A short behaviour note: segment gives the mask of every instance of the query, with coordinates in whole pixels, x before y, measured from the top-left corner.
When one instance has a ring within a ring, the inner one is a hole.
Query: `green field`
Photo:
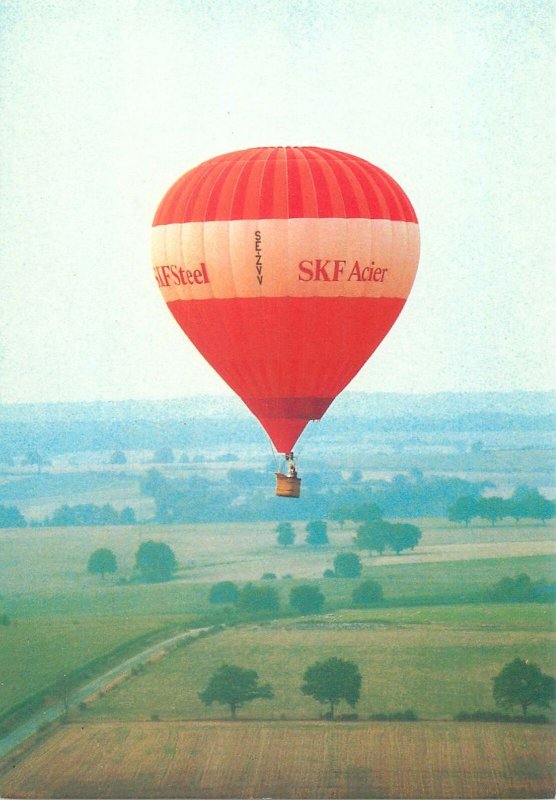
[[[331,523],[328,527],[330,546],[322,549],[310,548],[303,542],[306,534],[303,523],[295,523],[296,545],[287,549],[276,545],[276,525],[272,523],[205,524],[144,525],[107,527],[0,529],[0,583],[3,595],[42,591],[52,592],[74,588],[81,590],[87,586],[86,565],[89,554],[96,548],[107,547],[113,550],[118,560],[118,578],[129,578],[133,568],[135,553],[142,541],[153,539],[167,542],[175,551],[179,566],[178,576],[191,580],[210,581],[226,578],[257,579],[266,571],[273,571],[279,576],[290,573],[300,577],[320,577],[325,568],[330,567],[337,549],[352,547],[356,527],[349,523],[342,528]],[[411,520],[422,529],[423,535],[418,547],[399,556],[389,553],[379,558],[363,556],[368,564],[411,563],[425,561],[448,561],[552,553],[554,526],[522,523],[518,524],[472,525],[467,528],[436,518]]]
[[[133,616],[121,619],[98,617],[68,619],[52,618],[20,620],[9,626],[0,628],[0,714],[27,697],[55,682],[62,673],[70,673],[82,665],[111,651],[128,641],[162,628],[162,620],[158,617]]]
[[[199,582],[182,578],[163,584],[131,584],[122,586],[106,581],[104,585],[97,579],[83,575],[80,589],[73,584],[66,588],[61,581],[57,591],[38,591],[33,593],[6,595],[0,608],[15,618],[111,616],[127,618],[136,615],[166,615],[204,614],[210,609],[208,598],[211,582]],[[488,559],[408,563],[401,557],[393,564],[375,564],[365,558],[362,578],[373,577],[383,585],[385,603],[412,604],[438,602],[476,601],[482,599],[485,591],[503,576],[526,572],[533,579],[551,580],[556,568],[556,556],[541,555]],[[330,610],[351,604],[351,595],[357,579],[307,579],[319,585],[327,600],[324,610]],[[271,585],[279,591],[283,609],[287,610],[289,593],[295,584],[308,582],[300,578],[274,580]],[[311,559],[311,552],[297,555],[297,565],[304,558]],[[239,571],[231,576],[240,585],[244,582]],[[335,552],[330,550],[327,555],[328,563],[332,563]],[[257,575],[262,575],[266,561],[259,564]]]
[[[70,714],[70,722],[14,763],[6,761],[0,782],[4,794],[23,797],[68,796],[220,797],[225,796],[417,797],[542,796],[552,785],[553,726],[444,723],[460,711],[494,710],[490,681],[510,659],[528,658],[552,675],[556,661],[554,604],[484,604],[484,593],[503,576],[527,573],[534,581],[554,581],[556,564],[549,526],[511,525],[466,528],[432,519],[420,521],[424,537],[414,553],[376,558],[363,554],[364,575],[380,581],[385,601],[371,609],[351,608],[351,594],[359,579],[323,579],[322,574],[338,552],[351,550],[352,529],[329,526],[331,546],[316,551],[301,543],[286,550],[276,547],[274,525],[133,526],[108,529],[30,529],[0,532],[0,612],[9,614],[11,625],[0,627],[0,712],[52,684],[62,672],[75,670],[123,645],[114,663],[145,647],[138,637],[196,621],[219,609],[208,602],[210,585],[220,579],[234,579],[239,585],[273,571],[279,578],[269,583],[279,591],[283,616],[272,621],[243,623],[171,651],[167,655]],[[303,672],[312,662],[335,655],[357,663],[364,681],[356,709],[340,703],[337,714],[356,711],[361,722],[329,724],[317,721],[326,708],[300,692]],[[226,706],[204,706],[198,698],[212,672],[225,662],[256,669],[262,681],[273,684],[274,699],[256,701],[239,710],[240,722],[232,726]],[[138,543],[151,538],[171,544],[181,565],[175,580],[160,585],[118,581],[130,576]],[[293,586],[309,582],[319,586],[327,599],[321,616],[294,617],[287,600]],[[104,545],[114,549],[121,574],[102,580],[84,572],[90,551]],[[399,724],[367,722],[370,715],[413,709],[424,722]],[[297,525],[298,543],[304,527]]]
[[[0,689],[0,711],[47,687],[63,671],[70,671],[151,630],[160,629],[176,621],[195,624],[195,618],[217,610],[208,603],[209,586],[216,580],[230,578],[241,584],[270,570],[280,577],[271,583],[279,592],[283,613],[291,615],[287,597],[294,585],[309,580],[318,584],[326,598],[324,614],[335,613],[351,605],[351,595],[357,580],[322,579],[322,569],[332,566],[336,553],[350,548],[353,531],[330,525],[331,545],[316,552],[302,543],[286,550],[276,546],[274,525],[186,525],[75,529],[28,529],[0,531],[0,613],[7,613],[13,624],[0,628],[0,668],[4,677]],[[460,602],[480,602],[486,590],[502,577],[526,572],[534,579],[555,579],[556,563],[548,526],[508,525],[462,528],[437,519],[420,520],[424,533],[420,547],[412,554],[376,558],[363,555],[364,577],[372,577],[382,583],[385,607],[371,612],[341,611],[343,620],[388,616],[388,625],[418,623],[425,612],[427,626],[432,626],[431,610],[420,607],[438,603],[436,623],[464,631],[469,624],[484,634],[481,647],[489,647],[484,606],[454,606]],[[134,554],[140,542],[150,538],[167,542],[174,548],[181,568],[175,580],[162,584],[118,583],[118,576],[103,581],[85,572],[88,555],[95,547],[112,547],[125,576],[131,573]],[[498,609],[495,629],[538,631],[539,624],[553,625],[550,606],[508,606],[508,612]],[[496,608],[489,606],[487,615],[491,620]],[[148,707],[140,713],[147,718],[153,709]],[[304,526],[297,526],[299,540]],[[280,578],[289,572],[291,579]]]
[[[273,572],[279,577],[290,574],[294,580],[321,578],[324,570],[331,567],[338,550],[352,549],[353,528],[329,525],[330,546],[316,549],[303,544],[304,526],[296,525],[298,544],[288,549],[276,546],[275,525],[268,524],[135,526],[108,528],[77,528],[0,530],[0,610],[19,617],[62,615],[133,615],[205,613],[207,605],[208,584],[224,579],[241,581],[258,579],[266,572]],[[436,519],[417,520],[424,533],[418,549],[405,554],[374,557],[361,553],[366,574],[375,576],[383,583],[386,598],[400,602],[428,602],[442,594],[445,599],[472,598],[503,575],[526,571],[532,578],[550,580],[556,578],[556,565],[547,558],[553,551],[553,531],[549,526],[520,524],[465,528]],[[168,543],[175,551],[179,566],[176,579],[166,585],[118,584],[131,576],[135,553],[140,543],[150,538]],[[88,555],[98,547],[110,547],[118,559],[119,573],[104,582],[85,573]],[[349,602],[353,586],[349,581],[327,581],[322,585],[333,606]],[[290,583],[278,581],[285,601]]]
[[[197,697],[215,668],[227,662],[256,669],[262,682],[272,682],[275,694],[274,700],[256,700],[240,713],[245,718],[278,719],[312,719],[325,709],[299,691],[304,670],[314,661],[336,656],[356,662],[364,679],[357,711],[363,719],[374,713],[414,709],[421,718],[443,719],[463,710],[494,709],[491,693],[491,679],[507,662],[517,657],[530,659],[549,672],[556,660],[556,644],[553,632],[553,615],[546,606],[520,605],[510,606],[474,606],[423,608],[416,610],[388,609],[339,613],[333,615],[229,629],[184,649],[178,649],[144,673],[107,695],[81,715],[81,719],[121,720],[148,719],[155,713],[163,719],[217,719],[229,716],[228,708],[216,705],[205,707]],[[343,712],[352,710],[344,705]]]

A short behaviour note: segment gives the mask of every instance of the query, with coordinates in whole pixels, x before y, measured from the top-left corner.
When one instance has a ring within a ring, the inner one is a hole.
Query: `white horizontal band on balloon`
[[[419,230],[417,223],[379,219],[296,218],[178,223],[154,227],[152,234],[152,254],[156,280],[166,301],[242,297],[407,297],[414,279],[419,256]]]

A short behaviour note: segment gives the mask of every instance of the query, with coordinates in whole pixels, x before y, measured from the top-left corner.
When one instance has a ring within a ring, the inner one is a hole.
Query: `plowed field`
[[[460,723],[324,723],[320,722],[154,723],[66,725],[20,762],[6,765],[0,781],[0,793],[6,797],[45,798],[160,798],[234,798],[238,797],[327,798],[539,798],[555,796],[554,751],[554,729],[543,726]]]

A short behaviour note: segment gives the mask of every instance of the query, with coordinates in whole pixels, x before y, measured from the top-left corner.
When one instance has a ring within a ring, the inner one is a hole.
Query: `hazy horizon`
[[[350,407],[355,403],[373,399],[384,409],[388,409],[390,403],[392,407],[392,414],[401,401],[420,401],[425,404],[434,398],[438,402],[444,401],[448,403],[468,398],[488,409],[492,401],[507,401],[502,413],[509,413],[510,408],[517,414],[523,413],[528,401],[547,405],[544,413],[556,413],[556,390],[543,390],[525,389],[490,391],[441,391],[419,392],[397,392],[354,390],[348,388],[338,395],[325,415],[326,418],[345,406]],[[223,416],[228,413],[231,406],[236,406],[238,411],[250,417],[251,413],[239,396],[230,390],[226,395],[214,393],[168,397],[134,397],[92,400],[76,400],[0,402],[0,409],[11,410],[40,407],[76,406],[101,407],[135,405],[145,407],[163,405],[173,406],[183,403],[188,409],[206,403],[215,416],[221,408]],[[517,406],[512,406],[512,399]]]

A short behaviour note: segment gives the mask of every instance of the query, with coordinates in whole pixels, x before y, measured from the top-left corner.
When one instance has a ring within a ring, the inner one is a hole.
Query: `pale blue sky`
[[[180,331],[163,304],[150,272],[149,241],[151,220],[161,196],[180,174],[215,154],[257,145],[315,145],[353,152],[391,172],[411,198],[422,226],[422,258],[414,291],[396,327],[350,387],[357,390],[417,392],[555,388],[554,368],[549,359],[549,343],[554,341],[554,280],[553,265],[554,169],[554,5],[550,2],[346,1],[300,2],[81,2],[0,0],[1,106],[0,116],[1,182],[0,402],[153,398],[228,391]]]

